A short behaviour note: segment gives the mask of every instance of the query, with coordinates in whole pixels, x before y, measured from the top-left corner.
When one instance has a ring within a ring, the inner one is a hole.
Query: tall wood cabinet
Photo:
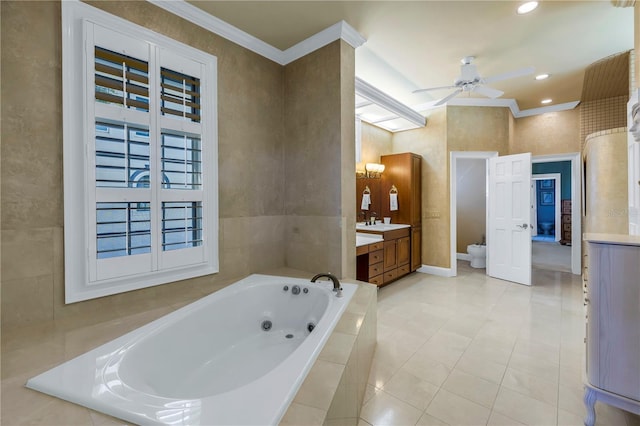
[[[594,403],[598,400],[640,415],[640,279],[640,237],[618,234],[587,234],[583,235],[588,244],[589,252],[588,256],[589,262],[584,278],[586,283],[585,302],[587,309],[586,346],[586,378],[584,399],[587,411],[585,425],[592,426],[595,422]]]
[[[391,217],[391,223],[411,225],[411,233],[410,240],[406,241],[409,245],[410,271],[414,271],[422,266],[421,253],[422,241],[421,199],[422,192],[421,179],[422,157],[414,152],[381,156],[381,163],[385,165],[385,169],[381,181],[382,204],[381,209],[381,217]],[[394,186],[397,191],[398,210],[390,211],[390,194]]]

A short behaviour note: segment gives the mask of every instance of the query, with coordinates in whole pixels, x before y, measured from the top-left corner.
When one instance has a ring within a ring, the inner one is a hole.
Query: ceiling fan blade
[[[534,73],[535,69],[533,66],[524,68],[496,75],[482,79],[482,83],[489,84],[494,82],[522,76],[529,75]]]
[[[504,94],[504,92],[499,90],[484,86],[481,86],[477,85],[471,90],[473,91],[493,99],[493,98],[497,98]]]
[[[434,104],[434,106],[439,106],[444,104],[454,97],[458,94],[462,92],[464,90],[461,88],[459,88],[447,96],[441,99]]]
[[[418,89],[411,92],[414,93],[419,93],[423,92],[430,91],[445,89],[450,89],[458,87],[454,85],[450,85],[452,86],[430,87],[432,88]]]

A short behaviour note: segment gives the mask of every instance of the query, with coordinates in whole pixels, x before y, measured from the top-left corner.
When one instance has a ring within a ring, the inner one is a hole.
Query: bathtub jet
[[[252,275],[244,279],[39,375],[29,380],[26,387],[138,424],[208,425],[225,424],[278,424],[357,288],[357,284],[343,284],[343,298],[336,298],[331,284],[310,285],[308,280],[262,275]],[[282,289],[295,287],[309,289],[303,294],[296,294]]]

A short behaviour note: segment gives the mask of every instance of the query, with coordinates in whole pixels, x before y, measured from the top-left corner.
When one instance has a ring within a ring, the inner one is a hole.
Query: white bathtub
[[[267,425],[279,422],[357,288],[355,284],[343,284],[343,297],[337,298],[329,282],[260,275],[252,275],[227,287],[33,378],[26,383],[28,387],[137,424],[213,425],[218,424]],[[302,291],[295,296],[291,291],[296,284]],[[316,325],[311,333],[309,323]]]

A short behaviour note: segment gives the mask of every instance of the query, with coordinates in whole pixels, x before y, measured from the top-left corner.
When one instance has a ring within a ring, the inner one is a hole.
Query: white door
[[[530,224],[531,232],[531,236],[537,236],[537,226],[533,225],[537,225],[537,198],[536,181],[531,179],[530,201],[531,213]]]
[[[489,209],[488,274],[493,277],[527,285],[531,285],[531,238],[530,229],[531,153],[489,158]]]

